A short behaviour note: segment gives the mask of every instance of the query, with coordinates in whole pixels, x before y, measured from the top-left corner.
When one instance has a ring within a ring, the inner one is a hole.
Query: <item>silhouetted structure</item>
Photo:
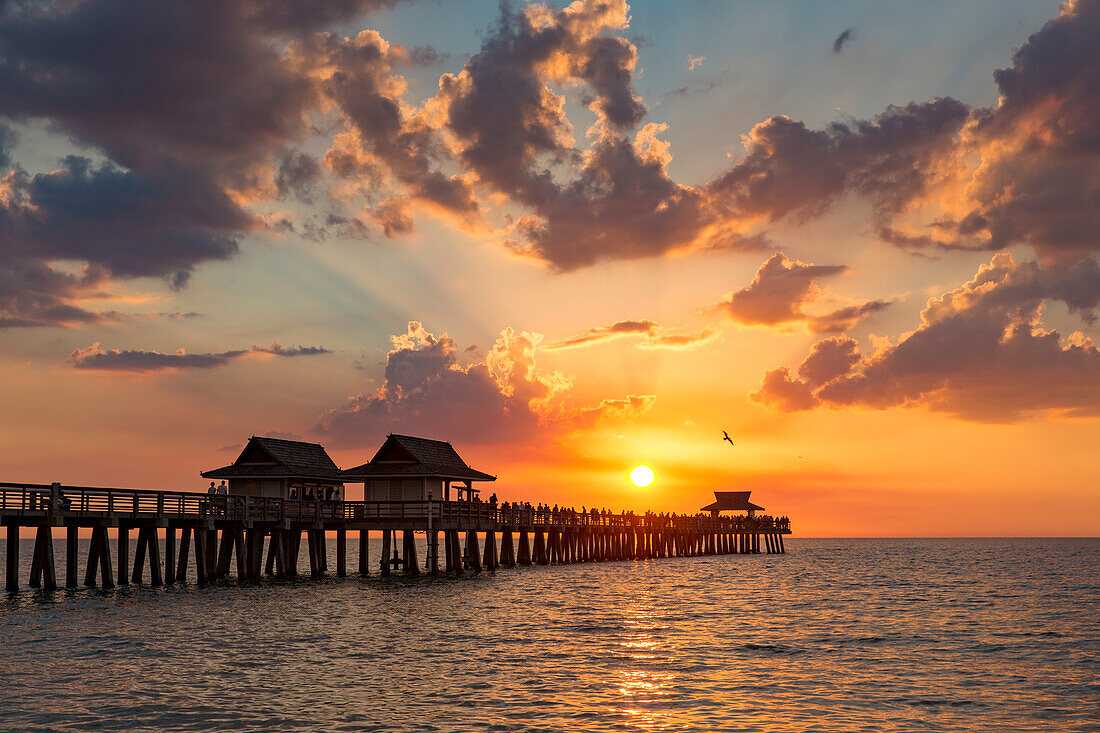
[[[368,463],[346,470],[341,474],[346,483],[364,483],[364,499],[368,501],[426,501],[430,495],[437,500],[451,501],[452,483],[456,483],[457,500],[471,500],[479,493],[472,483],[486,481],[495,481],[496,477],[469,467],[449,442],[390,433],[383,444]]]
[[[203,472],[201,476],[211,479],[228,479],[229,494],[288,499],[327,499],[340,498],[343,487],[343,473],[335,464],[321,445],[307,442],[252,436],[234,463],[228,466]]]
[[[717,492],[709,516],[599,511],[480,501],[471,489],[473,482],[494,480],[493,476],[469,468],[449,443],[391,434],[371,462],[342,473],[318,444],[252,437],[234,464],[201,474],[209,478],[227,478],[233,486],[229,495],[34,484],[0,483],[0,524],[6,527],[6,587],[10,592],[19,589],[19,537],[22,526],[36,529],[29,584],[35,587],[56,588],[52,527],[66,528],[65,586],[78,584],[78,529],[92,528],[84,585],[142,583],[147,564],[153,585],[186,581],[192,556],[199,584],[226,577],[235,561],[237,581],[244,582],[266,575],[296,577],[303,531],[307,538],[310,573],[317,576],[328,571],[327,531],[336,534],[336,575],[346,576],[347,530],[359,532],[359,574],[369,575],[368,531],[382,532],[381,575],[398,568],[411,575],[421,572],[414,535],[425,531],[428,541],[427,573],[462,572],[519,565],[569,563],[761,552],[761,537],[768,553],[785,553],[782,536],[790,533],[789,519],[754,515],[762,508],[748,502],[749,492]],[[344,481],[384,482],[386,499],[350,501],[325,496],[322,487],[342,488]],[[455,502],[446,495],[451,482],[461,482],[467,499]],[[116,577],[107,528],[118,528]],[[292,490],[313,486],[312,496],[288,497]],[[396,481],[402,499],[388,499],[392,481]],[[131,555],[129,541],[133,529],[138,529],[136,551]],[[442,532],[445,564],[441,567],[438,544]],[[747,511],[747,516],[720,516],[725,511]],[[441,501],[428,486],[442,488]],[[164,529],[162,564],[160,529]]]
[[[754,504],[749,501],[750,491],[714,491],[716,501],[706,506],[702,507],[700,511],[709,512],[714,516],[718,516],[723,511],[745,511],[749,517],[753,517],[756,511],[764,511],[763,507]]]

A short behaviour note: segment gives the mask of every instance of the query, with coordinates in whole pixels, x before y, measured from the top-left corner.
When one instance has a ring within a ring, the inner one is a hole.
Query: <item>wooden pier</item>
[[[191,561],[199,584],[226,578],[233,569],[238,580],[296,576],[304,534],[311,576],[328,573],[328,533],[336,533],[336,576],[347,576],[347,532],[358,532],[358,574],[371,574],[367,532],[382,532],[382,551],[374,569],[383,577],[399,571],[408,575],[476,572],[520,565],[636,560],[739,553],[785,553],[783,538],[791,529],[785,518],[556,511],[498,507],[479,501],[328,501],[36,484],[0,483],[0,522],[6,530],[6,588],[10,592],[20,589],[19,564],[21,530],[35,537],[29,580],[30,587],[49,589],[59,587],[53,544],[53,528],[65,528],[65,586],[113,586],[148,582],[155,586],[185,581]],[[77,532],[90,527],[91,539],[82,580]],[[427,549],[423,564],[417,556],[416,533],[426,533]],[[113,554],[108,539],[108,527],[118,532]]]

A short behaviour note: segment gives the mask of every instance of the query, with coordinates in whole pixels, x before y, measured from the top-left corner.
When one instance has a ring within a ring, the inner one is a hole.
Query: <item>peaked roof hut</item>
[[[252,436],[233,464],[200,473],[204,478],[229,480],[229,493],[288,498],[332,498],[334,490],[342,488],[344,476],[322,446],[316,443]]]
[[[750,491],[714,491],[716,501],[700,509],[704,512],[710,512],[714,515],[718,515],[722,511],[746,511],[750,517],[757,511],[764,511],[763,507],[754,504],[749,501]]]
[[[427,491],[433,491],[433,495],[449,501],[451,484],[458,483],[458,498],[462,499],[463,490],[471,500],[478,490],[473,487],[473,482],[494,481],[496,477],[472,468],[462,459],[449,442],[390,433],[383,444],[369,462],[342,472],[346,482],[363,482],[368,500],[383,501],[382,492],[392,500],[417,501],[424,500]]]

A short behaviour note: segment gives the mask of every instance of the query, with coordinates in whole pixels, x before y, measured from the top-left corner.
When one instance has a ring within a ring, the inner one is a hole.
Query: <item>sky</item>
[[[860,2],[434,2],[430,0],[232,1],[41,0],[0,5],[0,480],[201,491],[200,471],[230,463],[251,434],[321,442],[342,468],[366,462],[391,431],[451,441],[471,466],[495,475],[499,499],[693,513],[717,490],[743,490],[803,536],[1094,536],[1100,533],[1100,327],[1100,1]],[[639,490],[626,477],[640,463],[654,468],[656,483]]]

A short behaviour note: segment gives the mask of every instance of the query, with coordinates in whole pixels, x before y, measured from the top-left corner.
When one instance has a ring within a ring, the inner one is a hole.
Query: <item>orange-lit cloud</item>
[[[645,319],[619,321],[607,326],[593,328],[581,334],[547,344],[546,349],[557,350],[578,348],[630,336],[643,336],[638,348],[684,350],[697,347],[715,339],[719,333],[716,328],[708,327],[696,332],[680,333],[667,331],[654,321]]]
[[[775,326],[797,322],[804,322],[814,333],[839,332],[851,328],[868,315],[889,307],[889,301],[875,300],[818,314],[808,313],[805,309],[819,298],[820,292],[816,284],[817,280],[847,272],[847,266],[821,266],[790,260],[782,253],[776,253],[761,266],[749,286],[729,294],[715,308],[742,324]]]
[[[458,361],[456,345],[448,335],[434,336],[418,322],[409,322],[406,333],[391,337],[394,348],[388,354],[383,385],[375,392],[358,395],[326,415],[319,429],[336,447],[361,444],[392,431],[461,439],[474,443],[495,443],[532,438],[539,433],[549,438],[591,424],[605,416],[623,417],[644,412],[653,403],[653,396],[632,396],[604,400],[598,405],[576,407],[568,403],[573,382],[560,372],[548,373],[536,367],[536,354],[541,335],[504,329],[482,362],[462,366]]]
[[[1077,416],[1100,416],[1100,349],[1078,333],[1065,340],[1057,332],[1042,328],[1041,314],[1044,300],[1076,299],[1083,289],[1093,293],[1092,310],[1100,293],[1100,267],[1063,272],[1044,270],[1035,262],[1017,263],[1008,253],[1000,253],[964,285],[928,302],[917,330],[870,356],[862,356],[855,341],[846,337],[826,339],[816,345],[793,378],[788,367],[769,371],[754,399],[790,412],[819,406],[885,409],[898,406],[923,406],[970,420],[1001,422],[1017,420],[1034,411],[1050,410]]]

